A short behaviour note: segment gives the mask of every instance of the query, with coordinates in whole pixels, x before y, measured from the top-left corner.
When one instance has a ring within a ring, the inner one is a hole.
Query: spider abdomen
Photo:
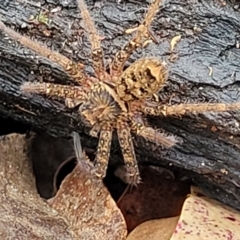
[[[166,81],[168,76],[168,72],[165,63],[157,59],[149,58],[144,58],[137,61],[132,64],[123,72],[118,81],[116,87],[116,91],[120,98],[124,101],[128,101],[144,99],[150,97],[161,89]]]

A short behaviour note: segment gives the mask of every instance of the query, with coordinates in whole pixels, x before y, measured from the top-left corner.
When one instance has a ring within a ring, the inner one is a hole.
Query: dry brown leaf
[[[174,233],[170,240],[210,240],[240,240],[240,212],[233,209],[217,201],[204,196],[203,197],[201,192],[194,188],[191,195],[190,194],[184,203],[181,215]],[[199,192],[200,192],[201,197],[197,196]]]
[[[0,239],[7,239],[11,240],[22,239],[46,239],[73,240],[72,236],[66,220],[62,217],[43,200],[39,196],[36,190],[35,182],[27,155],[27,144],[25,135],[15,134],[12,134],[0,137],[0,211],[1,215],[0,222]]]
[[[96,177],[94,166],[88,161],[80,161],[75,168],[63,181],[57,194],[51,202],[52,207],[59,211],[61,214],[69,220],[69,224],[74,233],[74,237],[83,240],[87,239],[91,240],[98,239],[121,240],[126,239],[127,233],[126,224],[121,212],[100,179]]]
[[[92,168],[87,163],[83,163],[83,166],[78,165],[73,172],[65,180],[56,198],[53,199],[55,208],[63,211],[59,212],[48,205],[45,200],[41,199],[37,193],[34,179],[27,154],[30,141],[26,141],[25,135],[13,134],[0,138],[0,201],[1,201],[0,208],[1,215],[0,222],[0,239],[7,239],[11,240],[20,239],[47,239],[68,240],[79,239],[83,240],[87,239],[91,240],[98,239],[117,239],[122,240],[126,238],[127,232],[124,219],[120,211],[101,182],[96,180],[91,174]]]
[[[122,211],[127,223],[128,231],[132,231],[135,227],[144,222],[148,220],[164,218],[176,216],[180,215],[181,209],[184,201],[187,195],[190,191],[190,187],[188,183],[175,179],[173,179],[171,174],[166,175],[166,171],[161,173],[155,169],[148,167],[143,170],[141,174],[142,179],[142,183],[138,185],[138,187],[129,188],[129,189],[121,198],[118,202],[118,206]]]
[[[152,240],[169,240],[176,227],[179,217],[173,217],[171,218],[166,218],[154,220],[151,220],[143,223],[138,226],[131,232],[127,238],[127,240],[147,240],[145,239]]]

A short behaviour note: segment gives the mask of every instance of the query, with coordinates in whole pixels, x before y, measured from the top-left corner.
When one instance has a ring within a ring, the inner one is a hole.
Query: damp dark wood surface
[[[240,101],[239,93],[240,65],[239,33],[240,25],[240,14],[238,7],[230,4],[223,6],[220,1],[186,1],[174,0],[166,1],[152,24],[152,29],[158,40],[158,44],[151,43],[146,49],[136,52],[131,58],[128,64],[141,57],[148,56],[154,56],[167,61],[170,69],[169,83],[160,94],[166,99],[170,98],[172,103],[189,102],[235,102]],[[170,150],[164,150],[144,141],[144,139],[136,138],[135,146],[138,157],[140,163],[144,163],[167,166],[173,169],[178,168],[197,184],[205,188],[214,197],[240,210],[240,166],[239,131],[240,110],[235,112],[216,114],[211,113],[198,115],[191,114],[181,118],[148,118],[150,125],[163,129],[178,136],[183,140],[183,144],[178,145]],[[35,130],[48,132],[52,136],[61,137],[68,137],[73,130],[78,131],[84,140],[82,145],[95,148],[97,140],[87,137],[87,131],[78,118],[77,111],[69,111],[62,102],[35,95],[25,96],[19,91],[19,86],[25,81],[45,81],[58,83],[73,84],[61,68],[13,41],[0,32],[0,113],[2,117],[13,119],[32,126]],[[48,46],[75,60],[86,64],[86,71],[92,74],[89,45],[75,1],[24,1],[0,0],[0,15],[3,22],[23,34],[44,43]],[[106,64],[111,59],[116,51],[127,42],[130,37],[124,34],[124,30],[138,24],[147,8],[147,1],[123,1],[119,2],[113,1],[86,1],[91,13],[96,23],[105,53]],[[41,13],[48,14],[49,21],[48,25],[29,20],[37,17]],[[181,35],[181,39],[172,52],[170,50],[171,39],[177,35]],[[118,146],[114,140],[113,148],[115,153],[120,153]]]

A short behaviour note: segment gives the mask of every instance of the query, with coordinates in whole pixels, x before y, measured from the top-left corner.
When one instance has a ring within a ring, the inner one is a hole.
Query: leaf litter
[[[127,187],[118,200],[114,201],[107,188],[96,176],[94,166],[85,154],[80,145],[75,145],[75,150],[78,161],[73,171],[63,180],[57,193],[53,198],[48,200],[48,205],[36,192],[36,188],[27,155],[28,140],[25,135],[12,134],[0,138],[1,172],[0,176],[1,206],[2,217],[0,221],[0,236],[9,239],[45,239],[53,236],[57,239],[124,239],[131,240],[158,239],[167,240],[210,239],[217,240],[232,239],[236,240],[240,239],[239,235],[240,217],[239,212],[215,200],[209,198],[201,191],[193,186],[189,195],[189,183],[178,179],[171,172],[155,167],[142,167],[142,183],[137,187]],[[15,225],[8,224],[11,219],[15,219]],[[73,143],[81,143],[79,139]]]

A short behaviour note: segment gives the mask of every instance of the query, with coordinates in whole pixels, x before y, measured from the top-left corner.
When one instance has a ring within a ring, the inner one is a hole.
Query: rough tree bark
[[[165,2],[154,21],[152,28],[159,40],[159,44],[151,44],[145,49],[134,54],[129,62],[143,56],[154,56],[168,61],[170,70],[169,82],[161,96],[167,99],[171,97],[172,103],[176,103],[189,101],[196,102],[200,101],[233,102],[240,101],[239,92],[239,84],[240,74],[238,70],[240,63],[238,43],[238,37],[240,26],[240,14],[238,8],[228,5],[222,6],[220,1],[188,1],[173,0]],[[155,118],[148,118],[150,126],[163,128],[167,131],[176,135],[183,139],[183,144],[166,151],[144,141],[144,139],[136,138],[135,145],[138,156],[139,162],[143,163],[175,167],[179,168],[196,183],[208,190],[211,196],[239,209],[240,190],[239,137],[240,129],[239,125],[240,115],[238,111],[229,113],[214,114],[188,115],[181,118],[176,117],[168,118],[161,117]],[[0,110],[1,116],[11,118],[33,126],[37,130],[43,130],[56,137],[63,136],[67,137],[74,130],[79,132],[83,138],[88,139],[87,130],[79,120],[76,111],[68,111],[63,103],[40,96],[23,96],[19,90],[19,86],[25,81],[49,81],[57,83],[72,83],[61,68],[13,41],[0,32]],[[69,57],[86,64],[86,70],[92,74],[89,46],[75,1],[20,1],[0,0],[0,15],[4,23],[22,33],[47,45]],[[148,5],[146,1],[125,1],[119,4],[115,0],[98,2],[86,1],[101,36],[106,60],[110,59],[114,54],[127,40],[130,36],[124,35],[124,30],[138,23],[141,19]],[[32,16],[37,17],[40,12],[44,13],[46,9],[50,10],[48,25],[28,21]],[[175,60],[170,62],[170,40],[179,33],[182,37],[175,49]],[[83,141],[83,145],[96,147],[96,141]],[[113,148],[119,153],[118,145],[114,142]]]

